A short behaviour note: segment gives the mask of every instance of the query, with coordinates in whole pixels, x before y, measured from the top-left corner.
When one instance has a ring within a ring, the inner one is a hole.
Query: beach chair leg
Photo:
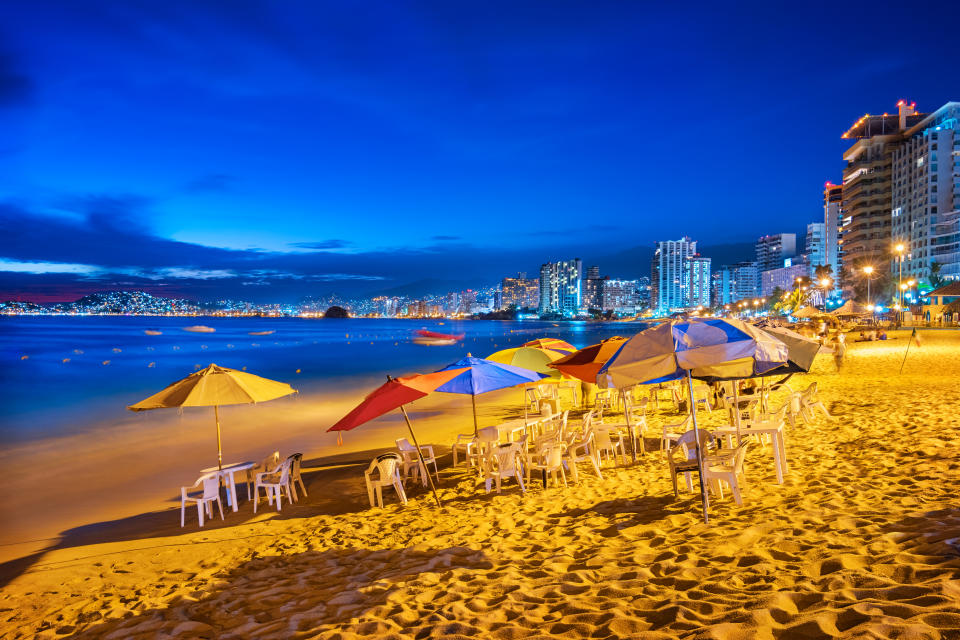
[[[371,508],[375,508],[375,494],[373,486],[371,484],[369,477],[365,477],[368,500]],[[399,480],[394,478],[394,485],[396,485]]]
[[[525,494],[525,485],[523,479],[522,474],[518,473],[516,474],[515,475],[516,479],[520,487],[522,495],[523,494]]]
[[[304,482],[302,479],[302,477],[298,476],[297,481],[298,482],[302,492],[305,497],[308,496],[307,490],[306,490]]]
[[[203,528],[204,521],[203,508],[203,504],[202,500],[197,502],[198,513],[199,527]]]
[[[181,527],[182,529],[185,525],[185,501],[182,500],[181,505]]]
[[[221,520],[225,520],[222,506],[222,502],[218,495],[217,500],[217,502],[219,510],[221,516]]]

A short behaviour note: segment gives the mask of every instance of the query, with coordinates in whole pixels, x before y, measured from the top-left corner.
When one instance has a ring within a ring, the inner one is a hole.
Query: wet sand
[[[688,492],[674,499],[666,466],[656,447],[657,426],[677,419],[672,411],[652,412],[647,453],[636,466],[603,469],[602,481],[582,466],[580,486],[544,489],[536,478],[525,496],[508,480],[502,495],[486,494],[466,467],[450,468],[448,456],[441,460],[440,491],[445,506],[438,509],[427,492],[408,484],[411,503],[402,508],[388,491],[386,509],[369,509],[361,474],[373,453],[405,433],[399,419],[349,434],[338,458],[317,458],[316,453],[335,451],[319,432],[332,421],[300,411],[310,398],[254,408],[263,418],[249,433],[273,429],[263,442],[237,428],[235,456],[253,460],[270,440],[286,455],[293,447],[307,452],[307,497],[299,504],[253,514],[249,503],[198,531],[193,509],[183,530],[172,499],[187,469],[206,465],[212,432],[183,428],[197,438],[197,453],[163,441],[151,442],[157,457],[131,456],[122,439],[102,442],[102,461],[127,454],[136,464],[113,466],[118,472],[145,479],[125,490],[128,498],[149,487],[144,510],[117,512],[111,474],[70,467],[46,482],[68,495],[77,490],[70,474],[100,478],[103,510],[74,516],[88,525],[63,532],[47,549],[4,565],[0,631],[4,637],[427,638],[629,637],[634,638],[960,638],[960,520],[956,488],[960,442],[960,334],[931,330],[910,354],[903,375],[896,374],[907,342],[905,333],[888,342],[850,344],[846,369],[838,376],[831,358],[820,355],[811,374],[793,378],[794,389],[818,381],[821,397],[836,418],[787,428],[790,471],[783,486],[776,483],[769,447],[754,446],[749,455],[743,507],[727,496],[712,503],[710,525],[700,522],[698,495]],[[417,403],[415,420],[422,440],[440,448],[471,428],[467,401],[453,396]],[[518,412],[518,392],[483,400],[480,419],[485,425]],[[342,415],[362,393],[323,410]],[[707,427],[727,422],[718,411],[701,415]],[[459,406],[455,416],[439,414],[433,402]],[[50,507],[40,501],[29,511],[39,516]],[[50,443],[51,460],[65,451]]]

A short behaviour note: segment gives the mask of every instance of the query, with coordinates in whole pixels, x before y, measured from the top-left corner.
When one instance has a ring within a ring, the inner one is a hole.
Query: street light
[[[902,318],[899,311],[903,306],[902,268],[903,256],[906,247],[903,243],[899,243],[893,248],[898,255],[898,279],[900,291],[900,299],[898,305],[898,325],[902,323]]]

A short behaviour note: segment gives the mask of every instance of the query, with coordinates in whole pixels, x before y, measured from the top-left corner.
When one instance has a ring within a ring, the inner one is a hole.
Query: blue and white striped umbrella
[[[761,374],[787,363],[787,347],[783,342],[756,328],[734,319],[707,318],[693,318],[684,320],[672,320],[638,333],[628,340],[597,374],[597,382],[600,387],[624,388],[639,384],[649,384],[686,378],[691,400],[689,405],[696,442],[700,442],[695,406],[692,400],[693,392],[692,377],[710,380],[746,378]],[[704,522],[708,522],[709,499],[704,485],[702,452],[698,446],[697,457]]]
[[[692,377],[711,380],[747,378],[765,373],[786,363],[788,351],[784,343],[759,329],[735,319],[707,318],[693,318],[666,322],[638,333],[624,343],[620,349],[597,373],[597,384],[602,387],[623,388],[639,384],[650,384],[683,378],[689,370]]]

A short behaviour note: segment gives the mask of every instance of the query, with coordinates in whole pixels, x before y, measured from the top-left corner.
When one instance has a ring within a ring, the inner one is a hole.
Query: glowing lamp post
[[[901,310],[903,307],[903,288],[904,290],[902,279],[902,265],[904,254],[906,248],[903,243],[899,243],[893,247],[898,256],[898,278],[900,298],[898,304],[898,325],[902,324],[902,314]]]

